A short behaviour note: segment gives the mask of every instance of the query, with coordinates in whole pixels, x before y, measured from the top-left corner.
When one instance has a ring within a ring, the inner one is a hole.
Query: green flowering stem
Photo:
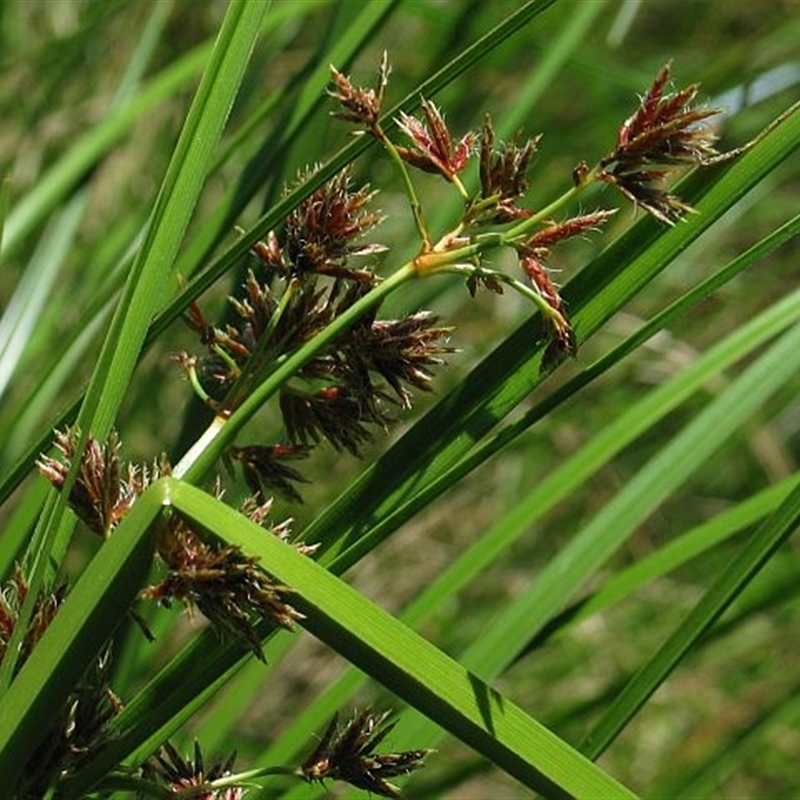
[[[108,776],[98,788],[105,790],[136,792],[138,797],[160,800],[175,800],[175,798],[186,798],[209,797],[226,789],[243,787],[255,779],[275,775],[288,776],[304,780],[302,772],[295,767],[278,766],[252,769],[195,785],[191,785],[181,788],[172,788],[154,781],[123,773],[115,773]]]
[[[277,359],[274,371],[228,416],[218,415],[209,427],[174,468],[173,475],[192,483],[198,482],[211,468],[224,449],[255,414],[293,375],[338,338],[369,310],[380,305],[387,296],[418,274],[412,262],[402,267],[352,305],[309,342],[295,352]]]
[[[240,369],[236,361],[231,357],[227,351],[218,344],[214,344],[212,347],[213,352],[218,356],[232,373],[238,375],[240,374]]]
[[[469,194],[466,188],[458,176],[459,175],[453,174],[450,179],[454,186],[458,189],[459,193],[464,201],[468,202],[470,198]]]
[[[187,359],[185,362],[188,378],[194,392],[202,401],[205,404],[212,407],[214,402],[205,390],[198,376],[196,366],[193,360]]]
[[[264,347],[263,343],[268,342],[278,326],[286,310],[297,291],[300,285],[300,281],[296,278],[291,278],[288,283],[285,290],[282,295],[277,308],[270,318],[262,334],[261,341],[253,353],[253,357],[259,357],[263,355]]]
[[[469,264],[457,264],[447,268],[442,268],[440,272],[448,272],[477,277],[487,276],[508,286],[534,304],[543,316],[551,320],[558,327],[567,327],[568,323],[557,309],[550,305],[547,300],[532,287],[510,276],[503,272]]]
[[[536,226],[549,219],[559,210],[570,203],[583,191],[590,185],[598,180],[600,169],[598,164],[580,178],[579,182],[535,214],[525,219],[504,232],[502,236],[504,244],[512,245],[530,234]]]
[[[494,210],[502,198],[501,192],[497,192],[487,197],[476,196],[470,199],[464,217],[466,222],[475,219],[479,219],[482,213]]]
[[[429,251],[423,252],[412,260],[412,264],[416,274],[421,277],[445,270],[460,263],[469,263],[485,252],[506,245],[503,233],[493,232],[477,235],[469,241],[452,233],[447,235]]]
[[[295,767],[285,766],[276,766],[272,767],[263,767],[241,772],[213,780],[203,784],[179,790],[172,795],[173,797],[190,798],[204,796],[229,788],[242,787],[258,778],[279,775],[305,780],[301,770]]]
[[[411,209],[415,224],[423,244],[423,253],[431,249],[431,239],[423,216],[422,207],[417,195],[407,167],[394,145],[382,129],[379,122],[370,127],[370,133],[377,139],[391,159],[400,174],[408,201]]]

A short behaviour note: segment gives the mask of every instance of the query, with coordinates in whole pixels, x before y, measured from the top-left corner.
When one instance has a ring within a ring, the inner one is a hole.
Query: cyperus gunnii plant
[[[317,188],[288,214],[283,226],[253,248],[254,261],[239,296],[230,298],[234,321],[221,327],[209,321],[194,302],[184,315],[205,351],[177,355],[196,393],[216,414],[212,427],[173,469],[164,459],[149,466],[123,465],[116,432],[102,442],[89,436],[81,453],[76,429],[56,433],[55,445],[61,456],[41,456],[39,470],[59,490],[70,484],[69,505],[89,529],[107,539],[148,486],[165,474],[198,483],[221,456],[239,466],[251,495],[239,511],[286,542],[290,523],[267,524],[275,496],[300,503],[299,485],[307,479],[296,465],[322,443],[357,456],[411,404],[413,390],[430,391],[434,372],[455,349],[449,342],[451,328],[423,309],[392,320],[379,317],[382,300],[409,280],[442,274],[461,275],[473,297],[481,287],[500,295],[508,286],[533,302],[542,319],[542,370],[549,371],[578,351],[578,342],[563,299],[549,269],[553,250],[561,241],[601,229],[617,209],[602,209],[571,215],[564,211],[590,184],[608,184],[663,223],[673,224],[690,208],[664,185],[672,171],[718,159],[707,122],[716,110],[692,107],[697,86],[668,94],[669,66],[663,68],[633,114],[621,125],[614,147],[592,166],[582,160],[573,172],[571,189],[541,209],[529,208],[524,202],[541,136],[499,143],[488,115],[480,130],[454,136],[440,107],[422,97],[419,117],[402,111],[391,126],[381,116],[390,70],[384,55],[375,88],[362,88],[332,67],[334,116],[358,126],[358,134],[373,137],[392,161],[402,182],[420,244],[415,258],[385,278],[376,273],[377,260],[388,258],[385,245],[370,240],[383,215],[372,207],[376,193],[368,186],[357,186],[349,168]],[[205,533],[175,511],[160,522],[156,548],[164,576],[140,594],[168,606],[174,599],[203,614],[223,637],[233,639],[261,660],[263,639],[273,627],[289,629],[303,616],[291,605],[292,589],[269,576],[269,566]],[[301,767],[267,767],[233,775],[233,757],[206,767],[199,744],[188,760],[167,744],[133,780],[142,796],[243,797],[245,782],[271,774],[289,774],[306,781],[340,780],[377,795],[395,797],[400,790],[388,780],[419,769],[428,750],[381,754],[374,751],[392,729],[385,715],[363,711],[342,726],[336,716]],[[77,731],[75,720],[58,717],[45,769],[33,775],[37,792],[69,777],[85,754],[105,745],[106,722],[122,707],[106,684],[107,660],[104,656],[86,692],[69,707],[92,724],[80,729],[80,744],[62,742],[64,730]],[[462,209],[447,231],[434,241],[411,175],[414,169],[440,176],[457,194]],[[235,442],[239,429],[273,396],[282,434],[278,441]],[[17,605],[27,589],[22,570],[0,597],[0,656],[13,631]],[[39,599],[24,642],[23,662],[67,591],[60,589]],[[510,275],[491,266],[486,256],[502,247],[514,252],[520,274]],[[292,543],[301,554],[313,557],[315,546]],[[302,183],[314,177],[314,169],[298,177]],[[75,481],[68,480],[75,461]],[[404,143],[392,139],[396,129]]]

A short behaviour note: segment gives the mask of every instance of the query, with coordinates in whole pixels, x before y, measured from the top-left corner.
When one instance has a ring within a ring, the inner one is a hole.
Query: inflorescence
[[[371,207],[376,193],[368,186],[356,186],[352,171],[347,168],[311,193],[288,215],[282,228],[252,248],[256,263],[248,273],[240,296],[230,298],[233,321],[221,326],[208,321],[195,302],[184,316],[205,349],[200,355],[178,354],[195,391],[222,421],[234,414],[285,359],[315,341],[323,342],[279,389],[277,409],[284,435],[283,441],[230,444],[225,456],[240,467],[252,495],[239,510],[272,534],[289,541],[289,522],[269,524],[274,495],[298,503],[304,476],[297,466],[322,441],[356,456],[402,411],[411,408],[413,390],[430,391],[434,372],[455,349],[449,344],[450,328],[429,311],[417,311],[395,319],[381,319],[377,302],[334,337],[317,337],[383,283],[373,268],[388,248],[370,239],[384,217]],[[444,273],[460,274],[473,297],[480,287],[499,294],[508,286],[532,300],[542,317],[542,370],[549,370],[577,352],[578,340],[549,267],[553,248],[566,239],[601,229],[617,209],[603,209],[559,219],[555,215],[586,187],[597,182],[614,186],[638,207],[672,225],[691,209],[664,184],[673,171],[719,159],[707,121],[718,111],[694,106],[697,85],[669,94],[670,66],[664,66],[634,113],[622,124],[613,149],[592,166],[583,161],[574,169],[572,189],[540,211],[525,206],[531,165],[542,137],[499,143],[488,115],[480,130],[454,136],[440,107],[421,97],[421,115],[400,111],[394,122],[405,143],[396,143],[388,133],[382,110],[391,70],[384,55],[375,88],[361,87],[332,67],[334,116],[357,126],[359,134],[373,137],[393,162],[402,179],[421,244],[410,266],[415,277]],[[159,528],[156,548],[164,577],[141,594],[167,606],[174,600],[202,613],[218,631],[263,660],[262,640],[273,627],[289,629],[303,616],[290,605],[291,589],[269,576],[268,566],[196,528],[190,520],[173,511]],[[42,455],[39,471],[60,491],[67,485],[74,461],[78,461],[68,500],[75,513],[89,530],[109,538],[147,486],[172,471],[166,459],[147,465],[123,464],[119,440],[114,430],[103,442],[89,436],[81,449],[79,430],[71,429],[55,433],[56,456]],[[302,766],[289,773],[308,781],[340,780],[380,796],[397,797],[400,790],[388,780],[420,768],[427,749],[381,754],[374,752],[393,728],[386,715],[362,711],[343,726],[336,715]],[[54,718],[52,734],[34,755],[19,796],[34,796],[73,773],[85,757],[107,745],[107,724],[123,707],[108,686],[109,653],[105,650]],[[166,743],[139,776],[177,796],[237,799],[244,793],[232,772],[233,757],[206,766],[199,744],[189,759]],[[438,174],[462,199],[459,220],[437,241],[432,240],[409,170]],[[56,614],[68,588],[39,592],[21,644],[18,670]],[[0,660],[7,650],[29,587],[20,567],[0,593]],[[520,274],[511,276],[488,266],[483,255],[502,246],[515,252]],[[477,161],[476,191],[467,190],[466,170]],[[313,556],[315,546],[292,543],[302,555]],[[302,184],[315,174],[313,170],[298,177]]]

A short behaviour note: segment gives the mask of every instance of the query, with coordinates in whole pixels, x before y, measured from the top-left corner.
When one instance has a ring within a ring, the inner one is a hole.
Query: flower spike
[[[371,130],[376,130],[378,126],[383,99],[390,72],[388,61],[388,54],[384,51],[380,67],[377,85],[376,89],[356,88],[349,78],[337,70],[334,66],[330,66],[331,74],[336,90],[329,92],[330,96],[339,101],[344,110],[331,113],[334,117],[348,121],[358,123]]]
[[[108,537],[119,522],[131,508],[137,497],[151,481],[169,472],[169,465],[165,462],[154,464],[152,468],[127,464],[127,477],[123,478],[123,469],[119,458],[120,441],[116,431],[112,430],[104,444],[90,436],[86,443],[77,477],[70,493],[69,505],[90,530],[104,537]],[[36,463],[41,474],[49,480],[59,491],[63,488],[74,459],[80,437],[79,430],[55,431],[55,445],[61,454],[60,460],[43,454]]]
[[[702,164],[718,155],[713,145],[717,137],[705,121],[719,113],[719,109],[704,107],[690,108],[700,88],[696,83],[673,94],[664,94],[670,75],[669,62],[659,72],[636,112],[629,117],[620,128],[615,149],[601,161],[598,179],[616,186],[631,200],[662,221],[672,225],[691,208],[661,186],[672,168]]]
[[[301,274],[311,272],[326,274],[335,274],[335,268],[341,268],[348,257],[370,255],[387,249],[379,244],[361,244],[356,241],[383,221],[380,213],[368,210],[367,206],[375,195],[367,185],[353,192],[350,172],[346,169],[319,188],[290,214],[287,220],[286,249],[294,271]]]
[[[426,749],[406,751],[400,753],[376,754],[374,750],[394,728],[395,723],[385,724],[391,712],[373,714],[367,710],[359,713],[343,727],[339,725],[338,714],[334,716],[317,746],[302,765],[301,773],[308,782],[322,782],[327,779],[345,781],[353,786],[384,797],[398,798],[401,790],[386,779],[407,774],[423,766],[423,760],[431,751]]]
[[[297,482],[309,483],[298,471],[285,464],[286,460],[302,459],[308,456],[311,448],[300,445],[275,445],[269,446],[252,445],[241,447],[233,447],[230,455],[243,465],[245,479],[254,495],[266,499],[266,493],[271,490],[292,502],[302,503],[302,497],[293,484]]]
[[[195,740],[193,758],[184,758],[168,740],[145,766],[144,771],[145,777],[152,779],[165,786],[178,797],[182,794],[203,800],[239,800],[244,797],[245,792],[243,788],[234,786],[223,789],[203,791],[204,787],[216,780],[230,776],[236,757],[236,753],[231,754],[225,761],[219,760],[207,767],[200,744]]]
[[[476,221],[482,224],[492,222],[500,224],[531,216],[531,212],[516,205],[515,201],[527,192],[529,184],[527,175],[531,160],[537,149],[541,136],[530,139],[520,148],[517,144],[517,136],[512,137],[499,153],[494,150],[494,132],[490,117],[486,115],[481,135],[480,164],[481,199],[485,201],[494,199],[495,203],[486,209],[480,204],[482,213],[478,214]]]
[[[397,146],[397,151],[401,158],[417,168],[427,172],[440,174],[451,182],[456,183],[458,174],[465,168],[474,146],[476,138],[474,132],[469,132],[454,145],[452,138],[441,111],[437,106],[423,98],[422,106],[425,117],[425,123],[402,111],[397,122],[400,128],[413,141],[414,149]]]
[[[534,287],[549,308],[549,313],[543,315],[543,320],[547,330],[548,343],[542,361],[542,371],[549,371],[559,364],[566,358],[575,356],[577,352],[577,344],[571,324],[566,314],[563,301],[542,260],[544,253],[528,250],[520,254],[520,265],[529,278]]]

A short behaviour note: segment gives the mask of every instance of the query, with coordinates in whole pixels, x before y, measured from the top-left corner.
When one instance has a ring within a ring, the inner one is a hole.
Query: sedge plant
[[[211,421],[174,464],[161,452],[140,463],[125,459],[120,422],[92,413],[103,406],[91,383],[79,414],[55,430],[54,449],[37,456],[38,471],[55,489],[27,553],[17,560],[0,594],[0,754],[13,798],[107,796],[235,798],[286,791],[287,781],[328,786],[338,781],[377,796],[400,796],[396,780],[437,759],[426,730],[406,744],[389,709],[336,709],[291,761],[264,761],[243,769],[232,752],[210,760],[200,739],[186,752],[170,740],[182,721],[247,664],[266,669],[300,625],[529,788],[551,796],[632,796],[629,790],[469,671],[473,651],[453,661],[398,619],[372,606],[337,577],[415,511],[420,498],[364,499],[371,472],[300,533],[282,509],[303,500],[309,464],[324,446],[359,459],[435,385],[437,373],[459,357],[451,322],[422,307],[388,317],[382,310],[417,284],[456,277],[470,296],[516,292],[531,308],[524,361],[530,387],[547,379],[577,356],[599,320],[589,321],[590,295],[574,308],[551,270],[560,244],[575,237],[599,237],[619,208],[608,204],[576,213],[571,209],[605,185],[650,218],[651,238],[704,214],[672,186],[676,173],[733,162],[786,129],[787,113],[746,146],[720,155],[711,123],[720,111],[697,102],[698,85],[672,90],[670,64],[664,65],[595,161],[577,158],[564,193],[534,209],[527,197],[541,136],[500,138],[488,114],[477,129],[454,134],[441,107],[419,95],[416,110],[385,110],[391,83],[389,56],[384,54],[372,86],[363,86],[332,66],[327,94],[337,123],[353,126],[358,142],[378,146],[403,188],[414,255],[396,265],[392,248],[380,242],[379,187],[358,183],[355,169],[308,165],[284,192],[289,210],[262,235],[245,230],[239,248],[249,252],[249,267],[223,322],[211,321],[194,286],[180,298],[182,320],[197,339],[197,348],[172,354]],[[122,633],[145,643],[167,635],[158,610],[175,606],[209,624],[138,696],[128,699],[113,686]],[[584,745],[586,755],[596,758],[656,684],[632,681],[623,717],[612,709]],[[97,537],[99,550],[73,587],[58,566],[70,547],[74,520]],[[456,213],[436,235],[417,173],[434,174],[453,194]],[[755,561],[779,547],[798,515],[793,492],[766,531]],[[218,77],[226,73],[225,36],[234,37],[254,4],[233,4],[216,49]],[[435,494],[470,470],[466,451],[455,452],[426,490]],[[680,642],[685,651],[725,606],[720,598]],[[257,439],[251,422],[266,412],[272,416],[275,439]],[[235,508],[227,504],[221,468],[247,495]],[[528,419],[485,447],[498,449],[545,412],[537,407]],[[190,680],[191,702],[182,701],[177,686],[200,654],[204,662]],[[164,257],[158,227],[148,229],[142,252]],[[130,334],[129,318],[114,318],[110,349]],[[153,263],[142,255],[131,274],[144,276]],[[396,487],[415,473],[412,461],[397,472]],[[248,45],[245,38],[233,71],[244,69]],[[746,561],[732,586],[741,586],[753,562]],[[788,338],[776,361],[798,350]],[[211,99],[220,89],[211,76],[205,89]],[[402,439],[385,457],[402,459]],[[377,508],[380,521],[371,529],[363,524]],[[496,265],[510,252],[513,269]],[[126,298],[136,304],[135,279]]]

